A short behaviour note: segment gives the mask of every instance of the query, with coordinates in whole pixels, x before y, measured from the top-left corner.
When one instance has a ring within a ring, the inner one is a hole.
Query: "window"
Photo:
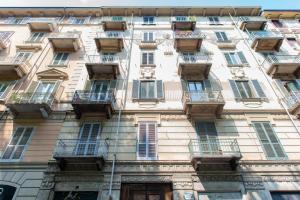
[[[154,42],[154,33],[152,32],[144,32],[143,35],[143,42]]]
[[[176,17],[176,21],[187,21],[187,17],[185,16],[176,16],[175,19]]]
[[[256,132],[264,150],[264,152],[266,156],[267,159],[282,159],[286,158],[286,155],[281,144],[280,143],[270,123],[271,122],[253,122],[253,125]]]
[[[273,200],[296,200],[300,199],[300,192],[296,191],[287,192],[279,191],[278,192],[276,191],[272,192],[271,191],[271,196]]]
[[[2,41],[6,41],[7,40],[12,36],[13,32],[7,31],[0,31],[0,40]]]
[[[70,24],[75,24],[79,25],[80,24],[84,24],[88,23],[88,22],[90,18],[91,17],[70,17],[68,21],[69,21]]]
[[[146,25],[154,25],[154,16],[144,16],[143,19],[143,24]]]
[[[10,82],[6,81],[8,82],[0,82],[0,99],[4,97],[10,84]]]
[[[6,23],[9,24],[22,24],[27,20],[23,20],[23,18],[21,17],[9,17],[6,19]]]
[[[29,57],[33,54],[30,52],[18,52],[15,58],[15,62],[19,62],[17,63],[22,62],[23,62],[29,59]]]
[[[108,62],[114,62],[116,58],[115,53],[105,53],[101,54],[103,55],[101,58],[102,62],[105,62],[103,63]]]
[[[300,41],[297,41],[296,38],[287,38],[288,44],[293,48],[296,50],[300,50]]]
[[[138,143],[137,146],[137,155],[138,159],[156,159],[157,157],[157,150],[156,129],[156,123],[154,122],[143,122],[139,123]]]
[[[277,20],[271,20],[275,27],[280,28],[282,28],[286,27],[281,21]]]
[[[0,196],[1,200],[13,200],[13,198],[17,189],[17,188],[13,186],[0,184]]]
[[[60,84],[61,81],[46,81],[40,82],[42,81],[36,82],[38,81],[33,81],[27,90],[26,94],[27,93],[29,96],[31,93],[31,98],[30,98],[27,100],[33,103],[51,103],[51,101]]]
[[[254,98],[265,99],[267,98],[265,94],[258,81],[256,80],[245,80],[241,81],[239,80],[237,81],[233,80],[229,80],[231,86],[235,97],[237,99],[252,99]]]
[[[215,32],[215,33],[217,37],[218,42],[228,42],[229,41],[227,36],[225,32]]]
[[[78,138],[78,139],[75,152],[76,155],[95,155],[98,153],[97,144],[97,138],[99,137],[100,133],[101,127],[100,123],[85,123],[81,128]]]
[[[156,99],[163,99],[164,95],[164,91],[163,84],[162,80],[144,81],[134,80],[133,83],[132,98],[135,99],[147,100]]]
[[[67,63],[68,58],[69,54],[70,53],[56,53],[52,62],[52,65],[66,65]]]
[[[46,33],[40,32],[37,32],[33,33],[27,41],[30,42],[41,42],[45,34]]]
[[[142,65],[154,65],[154,53],[152,52],[143,52],[142,55]]]
[[[221,24],[218,17],[208,17],[209,23],[211,25],[221,25]]]
[[[91,90],[90,101],[105,101],[109,99],[110,95],[109,90],[111,83],[109,80],[94,80],[92,84]]]
[[[244,52],[227,52],[225,53],[224,54],[225,58],[229,67],[231,66],[248,65],[248,63],[243,53]]]
[[[186,53],[182,53],[183,59],[185,62],[193,63],[196,62],[197,59],[195,53],[189,52],[184,52]]]
[[[33,127],[18,127],[13,135],[11,140],[7,146],[3,154],[2,159],[16,160],[21,159],[22,155],[25,150],[27,146],[34,129]]]

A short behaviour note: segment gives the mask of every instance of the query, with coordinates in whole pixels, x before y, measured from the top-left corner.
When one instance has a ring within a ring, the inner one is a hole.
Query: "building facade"
[[[300,53],[300,11],[263,11],[258,7],[206,7],[179,8],[175,7],[125,7],[95,8],[0,8],[0,103],[0,200],[62,200],[67,199],[96,200],[203,200],[231,199],[242,200],[300,199]]]

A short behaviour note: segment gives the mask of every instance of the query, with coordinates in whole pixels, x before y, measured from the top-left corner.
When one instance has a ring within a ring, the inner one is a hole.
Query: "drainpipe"
[[[126,78],[123,82],[122,86],[122,90],[126,89],[125,90],[124,97],[124,102],[121,102],[122,105],[121,106],[119,110],[118,115],[117,131],[115,137],[115,143],[113,149],[113,153],[114,151],[113,157],[111,173],[109,189],[109,199],[112,200],[112,191],[113,181],[115,169],[116,162],[117,156],[117,152],[119,137],[119,132],[121,117],[122,110],[125,109],[127,100],[127,93],[128,89],[129,75],[131,63],[131,58],[133,39],[134,28],[133,19],[133,14],[132,12],[131,19],[131,35],[129,40],[130,44],[129,51],[126,58],[128,63],[127,64],[127,71]]]
[[[268,83],[271,87],[273,91],[276,95],[277,97],[277,92],[274,87],[271,81],[270,81],[268,76],[263,68],[261,63],[258,60],[254,54],[247,39],[244,37],[236,22],[233,18],[231,14],[229,12],[229,15],[235,27],[238,31],[239,35],[240,35],[247,47],[251,53],[251,54],[255,60],[260,70],[263,74]],[[287,108],[282,101],[282,99],[278,97],[279,103],[280,101],[280,104],[284,109],[292,123],[298,134],[300,135],[300,131],[295,122],[293,118],[289,112]],[[248,33],[249,34],[248,30],[246,30]],[[235,12],[234,8],[233,9]]]

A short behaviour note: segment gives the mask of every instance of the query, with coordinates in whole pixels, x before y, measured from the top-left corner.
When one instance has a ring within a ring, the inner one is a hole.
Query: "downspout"
[[[282,101],[282,99],[278,96],[276,91],[274,87],[273,86],[272,82],[270,81],[268,76],[263,68],[261,63],[258,60],[254,54],[250,46],[248,41],[243,35],[236,22],[233,18],[231,14],[229,12],[229,15],[235,27],[238,31],[239,34],[243,40],[247,47],[251,53],[251,54],[255,60],[260,70],[263,74],[268,83],[271,87],[274,93],[277,96],[281,106],[283,107],[288,116],[292,123],[294,127],[300,136],[300,131],[295,122],[293,118],[286,107]],[[247,29],[246,31],[249,33]],[[281,92],[280,95],[282,95]],[[233,9],[235,12],[234,8]]]
[[[117,156],[117,152],[119,137],[119,132],[121,117],[122,110],[126,108],[127,97],[128,85],[129,79],[129,75],[131,63],[131,58],[133,39],[134,28],[133,19],[133,14],[132,12],[131,19],[131,35],[129,40],[130,44],[129,52],[127,54],[127,58],[126,58],[128,62],[127,65],[127,71],[126,78],[123,82],[122,86],[122,90],[126,89],[125,90],[124,97],[124,102],[121,102],[122,106],[121,104],[118,114],[118,117],[117,130],[115,138],[115,143],[113,149],[113,153],[114,151],[113,157],[111,173],[109,188],[109,199],[112,200],[112,191],[113,181],[115,169],[116,162]]]

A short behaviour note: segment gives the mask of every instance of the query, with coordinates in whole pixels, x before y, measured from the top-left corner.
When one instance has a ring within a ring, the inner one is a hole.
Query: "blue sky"
[[[0,0],[0,6],[262,6],[263,9],[300,9],[300,0],[209,0],[211,1],[205,0]]]

